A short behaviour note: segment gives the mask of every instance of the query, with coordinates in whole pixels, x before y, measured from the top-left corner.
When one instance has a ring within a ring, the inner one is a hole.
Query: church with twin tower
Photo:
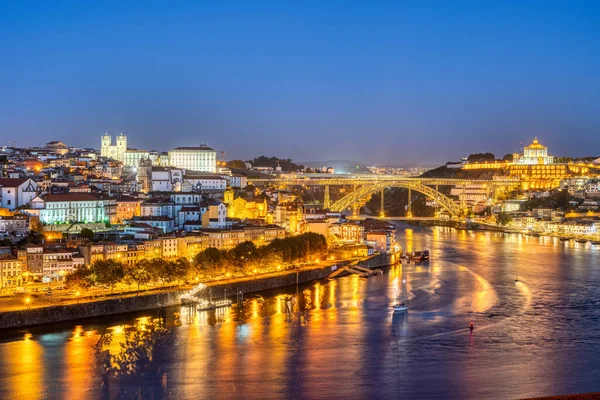
[[[124,154],[127,149],[127,136],[122,133],[116,136],[116,145],[112,145],[112,136],[105,132],[101,139],[101,156],[124,162]]]

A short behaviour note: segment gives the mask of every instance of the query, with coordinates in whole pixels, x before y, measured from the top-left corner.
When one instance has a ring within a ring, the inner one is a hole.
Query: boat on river
[[[409,303],[408,296],[406,291],[405,280],[402,281],[402,286],[406,300],[405,301],[401,301],[401,296],[398,296],[396,304],[394,304],[392,308],[394,313],[401,313],[406,312],[408,311]]]
[[[429,250],[424,250],[422,251],[415,251],[409,254],[408,256],[411,261],[419,262],[424,261],[428,261],[430,258],[430,254]]]
[[[575,241],[578,243],[582,243],[584,244],[588,242],[588,240],[586,239],[576,239]]]

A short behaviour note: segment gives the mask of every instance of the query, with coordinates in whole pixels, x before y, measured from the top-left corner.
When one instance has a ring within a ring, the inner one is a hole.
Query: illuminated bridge
[[[424,194],[445,210],[449,212],[451,216],[459,218],[466,214],[467,208],[465,203],[459,204],[438,190],[438,186],[453,186],[465,189],[466,185],[481,185],[489,189],[491,193],[495,193],[497,189],[503,189],[518,186],[520,182],[511,178],[490,180],[457,179],[449,178],[427,178],[390,175],[342,175],[320,174],[309,174],[305,175],[284,175],[279,177],[265,178],[248,178],[248,182],[256,186],[271,186],[280,187],[301,186],[305,187],[312,186],[324,186],[325,191],[323,204],[324,208],[340,212],[352,207],[356,216],[358,202],[363,198],[377,192],[381,192],[381,210],[383,210],[383,193],[385,189],[397,187],[408,189],[408,216],[411,217],[411,191],[414,190]],[[354,190],[332,204],[328,187],[336,185],[348,186],[352,185]]]

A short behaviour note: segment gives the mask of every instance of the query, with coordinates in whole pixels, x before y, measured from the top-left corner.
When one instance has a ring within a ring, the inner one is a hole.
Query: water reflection
[[[512,398],[600,390],[594,371],[599,369],[600,338],[596,333],[600,314],[600,271],[597,266],[600,248],[523,235],[458,231],[447,228],[402,228],[397,236],[406,250],[431,248],[432,260],[427,264],[396,264],[383,274],[365,280],[355,276],[303,285],[287,288],[248,297],[243,306],[200,312],[189,306],[159,311],[146,315],[114,317],[96,321],[33,329],[25,334],[17,333],[0,343],[0,398],[103,398],[106,394],[102,374],[96,369],[92,348],[102,334],[110,334],[113,340],[102,347],[114,355],[120,352],[129,335],[147,332],[151,323],[158,318],[171,335],[159,357],[160,366],[127,386],[109,379],[109,395],[116,396],[125,387],[146,385],[154,397],[191,398],[225,397],[232,398],[398,398],[486,398]],[[403,278],[411,304],[409,313],[393,315],[390,307],[401,292]],[[470,319],[477,324],[472,334],[467,327]],[[578,371],[576,380],[569,379],[571,369]]]

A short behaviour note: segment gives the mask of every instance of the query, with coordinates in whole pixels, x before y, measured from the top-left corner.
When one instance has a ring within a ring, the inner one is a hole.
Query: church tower
[[[139,183],[140,181],[142,191],[147,193],[147,192],[151,191],[152,185],[152,161],[148,158],[149,159],[142,158],[139,162],[138,172],[137,179]]]
[[[124,154],[127,149],[127,136],[122,133],[116,137],[116,159],[119,161],[123,162],[124,160]]]
[[[110,135],[106,132],[105,134],[101,136],[101,156],[104,157],[109,157],[109,151],[112,143],[112,139]]]

